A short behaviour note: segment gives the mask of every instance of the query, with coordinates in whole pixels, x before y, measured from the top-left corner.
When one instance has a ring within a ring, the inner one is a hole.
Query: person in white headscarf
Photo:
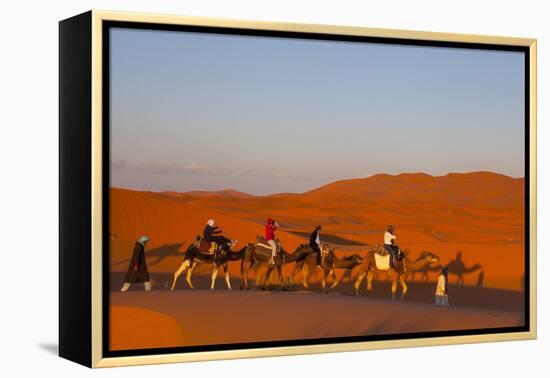
[[[145,291],[150,291],[152,287],[147,267],[145,256],[145,246],[150,239],[146,236],[142,236],[136,243],[132,257],[130,261],[127,273],[125,277],[123,286],[120,291],[124,292],[128,290],[131,284],[136,283],[144,283]]]
[[[438,278],[435,295],[435,301],[436,305],[444,306],[448,306],[450,305],[448,297],[448,267],[444,267],[441,272]]]

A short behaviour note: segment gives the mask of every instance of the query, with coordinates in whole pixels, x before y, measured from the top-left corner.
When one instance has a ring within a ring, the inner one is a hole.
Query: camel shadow
[[[183,245],[183,243],[177,243],[173,244],[163,245],[154,249],[146,250],[146,254],[145,252],[148,267],[154,266],[160,263],[164,260],[169,257],[175,256],[179,256],[183,257],[183,252],[180,251],[180,249]],[[113,266],[117,266],[127,264],[131,261],[131,250],[127,259],[114,263]]]
[[[160,263],[165,259],[169,257],[176,256],[183,256],[183,254],[180,250],[184,243],[175,243],[177,244],[164,245],[150,250],[146,252],[148,266],[154,266]]]
[[[468,266],[464,261],[462,251],[458,251],[454,259],[450,261],[447,265],[435,264],[437,265],[427,265],[422,269],[409,273],[408,279],[412,282],[429,282],[431,273],[439,274],[445,265],[448,269],[449,277],[449,282],[451,282],[458,286],[464,286],[464,276],[471,274],[482,269],[482,265],[475,263]],[[476,287],[480,288],[483,287],[485,275],[484,271],[481,271],[476,282]],[[420,279],[416,281],[416,274],[420,274]],[[453,276],[457,278],[452,279]]]
[[[456,276],[455,284],[458,286],[464,286],[464,275],[470,274],[479,270],[483,267],[477,263],[470,266],[466,265],[463,260],[463,253],[460,251],[458,251],[455,257],[455,259],[450,261],[447,266],[449,275]],[[484,272],[480,281],[478,277],[478,287],[483,287]]]

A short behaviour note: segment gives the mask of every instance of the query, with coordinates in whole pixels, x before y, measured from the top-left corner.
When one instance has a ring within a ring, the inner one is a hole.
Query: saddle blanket
[[[256,243],[256,246],[258,246],[266,248],[270,250],[273,248],[269,245],[261,243]]]
[[[383,256],[376,253],[374,254],[375,258],[376,266],[378,270],[389,270],[390,268],[389,262],[390,260],[390,254]]]

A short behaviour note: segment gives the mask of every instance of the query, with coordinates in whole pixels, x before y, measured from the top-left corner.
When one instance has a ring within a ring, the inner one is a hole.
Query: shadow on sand
[[[449,297],[452,305],[505,311],[524,312],[524,292],[451,284],[449,286]],[[411,302],[434,303],[435,282],[410,282],[406,300]],[[375,281],[373,285],[373,291],[369,293],[366,289],[366,285],[361,286],[360,295],[380,299],[391,299],[390,281]],[[172,274],[151,272],[150,274],[155,290],[168,290],[172,282]],[[193,283],[196,289],[206,289],[210,287],[210,268],[201,273],[198,268],[193,277]],[[338,293],[342,295],[355,296],[355,290],[353,286],[354,277],[351,284],[348,278],[336,288],[329,291],[333,293]],[[118,291],[121,287],[125,272],[112,272],[110,278],[110,291]],[[216,282],[215,290],[227,290],[226,284],[220,274]],[[184,278],[177,282],[176,290],[189,290]],[[308,291],[323,293],[319,283],[311,283]],[[240,278],[232,276],[231,283],[233,290],[239,290]],[[143,290],[143,284],[132,285],[131,290]],[[301,285],[294,284],[293,291],[304,290]],[[268,290],[281,290],[280,286],[268,286]],[[251,285],[251,290],[257,290],[254,286],[254,280],[249,281]]]
[[[172,256],[183,256],[183,252],[180,251],[183,245],[182,243],[173,244],[165,245],[152,249],[148,249],[146,253],[147,257],[147,263],[148,267],[152,267],[160,263],[165,259]],[[119,268],[123,267],[124,268],[129,264],[132,254],[130,250],[129,258],[117,262],[112,264],[113,267]]]
[[[425,266],[424,268],[409,273],[407,277],[409,282],[413,282],[418,279],[421,282],[426,282],[430,280],[430,278],[435,279],[445,265],[448,269],[449,275],[449,282],[458,286],[465,286],[464,276],[477,273],[476,287],[482,288],[484,284],[484,272],[481,265],[476,263],[468,265],[464,262],[462,251],[458,251],[454,259],[450,261],[447,265],[438,264]]]

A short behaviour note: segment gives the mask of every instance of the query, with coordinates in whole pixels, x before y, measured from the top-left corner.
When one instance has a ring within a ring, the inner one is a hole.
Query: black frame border
[[[103,284],[102,301],[102,358],[185,353],[252,349],[278,347],[292,347],[373,341],[425,339],[441,337],[464,336],[527,332],[531,331],[530,316],[530,232],[531,228],[530,219],[530,183],[531,175],[530,166],[531,162],[530,155],[531,130],[530,117],[530,62],[530,48],[526,46],[491,44],[463,42],[434,41],[430,40],[331,34],[306,32],[298,32],[222,27],[166,24],[122,21],[102,21],[102,28],[102,134],[102,168],[103,172],[102,203],[103,232],[102,271]],[[525,232],[524,319],[524,326],[451,331],[446,331],[346,337],[225,344],[113,351],[109,350],[110,333],[109,310],[110,283],[109,260],[109,229],[110,145],[110,36],[109,32],[111,28],[124,28],[140,30],[175,31],[214,34],[301,39],[417,46],[524,52],[524,158]]]

